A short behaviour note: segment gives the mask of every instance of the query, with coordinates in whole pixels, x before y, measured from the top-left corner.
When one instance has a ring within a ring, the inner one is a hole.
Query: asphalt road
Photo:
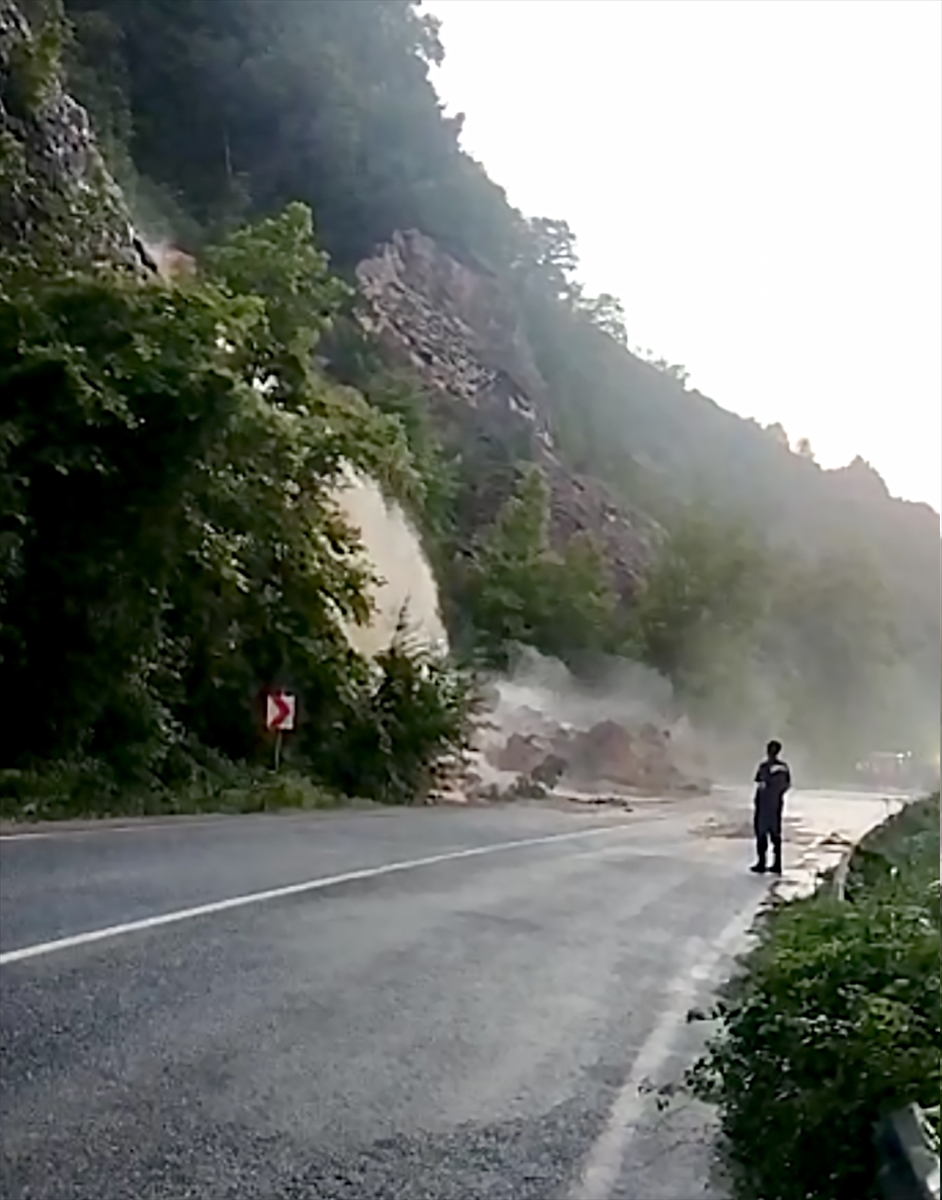
[[[725,971],[766,888],[746,871],[750,847],[740,839],[693,835],[707,801],[641,807],[632,814],[562,812],[531,805],[495,810],[419,810],[222,819],[0,840],[0,1196],[5,1200],[256,1200],[686,1200],[723,1194],[710,1182],[710,1130],[699,1107],[686,1103],[659,1115],[645,1086],[678,1077],[702,1034],[684,1018]]]

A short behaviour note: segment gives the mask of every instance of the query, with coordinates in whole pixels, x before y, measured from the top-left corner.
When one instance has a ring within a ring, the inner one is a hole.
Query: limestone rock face
[[[122,193],[105,166],[84,109],[64,90],[52,26],[34,33],[14,0],[0,0],[0,246],[5,257],[29,260],[32,256],[55,257],[71,265],[104,262],[122,265],[146,277],[149,272],[144,251],[134,231]]]
[[[660,531],[650,519],[617,503],[597,481],[581,477],[568,468],[557,451],[545,385],[520,322],[514,300],[498,278],[458,262],[420,232],[398,232],[375,256],[360,263],[357,272],[362,300],[361,321],[366,329],[377,336],[389,357],[414,371],[433,395],[436,422],[466,456],[478,452],[495,460],[512,455],[511,447],[542,465],[551,489],[551,535],[557,546],[579,531],[592,532],[604,545],[620,591],[633,592]],[[510,486],[508,476],[505,489],[491,485],[475,498],[474,522],[482,525],[493,519]]]

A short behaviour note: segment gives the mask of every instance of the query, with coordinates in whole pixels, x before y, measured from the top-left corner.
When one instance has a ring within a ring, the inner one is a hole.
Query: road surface
[[[640,804],[632,813],[564,811],[536,804],[494,809],[432,809],[213,819],[52,833],[0,840],[0,1195],[9,1200],[180,1200],[185,1197],[290,1200],[689,1200],[722,1194],[710,1180],[710,1137],[702,1110],[688,1103],[659,1116],[645,1086],[678,1077],[702,1034],[684,1020],[724,972],[768,886],[747,872],[751,846],[729,831],[747,811],[742,796],[725,800],[726,835],[701,833],[716,799]]]

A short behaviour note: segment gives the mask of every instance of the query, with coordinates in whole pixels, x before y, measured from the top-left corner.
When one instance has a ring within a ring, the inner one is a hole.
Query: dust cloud
[[[490,695],[495,700],[494,717],[513,732],[535,713],[558,724],[584,730],[606,719],[632,726],[647,723],[672,725],[672,687],[668,680],[643,664],[616,658],[604,659],[589,681],[577,679],[562,662],[525,646],[520,651],[515,668],[509,675],[491,678]]]
[[[486,710],[475,741],[480,756],[491,765],[483,773],[488,782],[507,783],[493,774],[500,747],[514,736],[538,740],[591,731],[605,725],[617,725],[634,737],[656,731],[664,740],[670,763],[683,776],[725,784],[748,784],[769,738],[780,736],[785,722],[776,720],[778,703],[768,680],[763,713],[757,712],[753,728],[745,729],[740,722],[724,720],[718,711],[711,720],[709,711],[692,715],[664,676],[640,662],[614,657],[600,659],[589,674],[577,677],[562,662],[522,647],[512,672],[488,679],[485,690]],[[807,759],[801,747],[794,743],[787,746],[793,765],[802,770]]]
[[[590,792],[611,787],[612,783],[641,783],[645,775],[665,786],[707,777],[708,762],[703,739],[684,714],[676,710],[671,683],[646,665],[625,659],[611,658],[599,661],[589,678],[578,678],[561,662],[529,648],[521,648],[513,671],[488,678],[484,691],[485,706],[474,740],[475,768],[482,784],[505,792],[517,773],[526,774],[542,756],[567,761],[563,773],[568,791]]]
[[[436,653],[445,653],[448,648],[447,634],[440,615],[438,587],[416,531],[397,502],[386,500],[378,484],[348,469],[344,482],[333,495],[345,518],[359,531],[366,558],[382,581],[372,592],[375,611],[368,627],[349,623],[345,627],[348,638],[356,651],[364,656],[371,657],[388,648],[402,620],[410,641]]]
[[[162,239],[152,239],[141,236],[140,241],[143,248],[153,263],[160,277],[167,282],[191,278],[196,275],[196,264],[194,259],[178,248],[170,241]]]

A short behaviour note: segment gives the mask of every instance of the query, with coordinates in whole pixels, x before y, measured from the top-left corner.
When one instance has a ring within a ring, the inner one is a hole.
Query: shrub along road
[[[537,805],[485,810],[398,810],[169,822],[137,827],[58,830],[0,841],[0,1194],[41,1200],[182,1197],[465,1198],[628,1197],[671,1200],[709,1195],[710,1130],[700,1109],[687,1106],[660,1117],[642,1085],[678,1077],[701,1036],[684,1019],[723,974],[768,886],[747,872],[751,846],[727,831],[742,828],[748,797],[729,794],[704,800],[639,804],[633,813],[573,813]],[[872,823],[880,809],[860,798],[861,823]]]

